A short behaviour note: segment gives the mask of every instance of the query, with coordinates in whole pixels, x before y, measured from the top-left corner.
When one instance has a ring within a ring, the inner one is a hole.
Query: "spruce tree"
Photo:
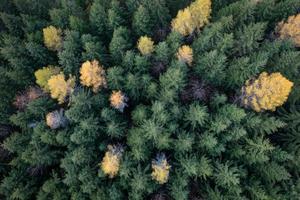
[[[0,4],[0,131],[0,199],[77,200],[120,199],[172,199],[176,200],[215,199],[252,199],[297,200],[300,195],[300,144],[299,125],[300,109],[299,75],[300,57],[298,41],[299,25],[299,0],[130,0],[123,1],[115,0],[38,0],[2,0]]]

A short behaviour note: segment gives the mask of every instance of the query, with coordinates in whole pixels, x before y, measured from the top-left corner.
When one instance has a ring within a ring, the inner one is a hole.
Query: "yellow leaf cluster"
[[[268,110],[275,111],[276,107],[281,106],[287,99],[293,85],[293,83],[284,77],[279,73],[273,73],[269,75],[265,72],[264,72],[259,75],[258,79],[251,81],[247,81],[245,85],[242,90],[242,97],[243,97],[242,101],[245,106],[251,108],[257,112]]]
[[[156,180],[159,184],[163,184],[167,182],[169,177],[169,172],[171,167],[168,163],[164,154],[161,154],[157,156],[156,160],[153,160],[152,163],[152,179]]]
[[[137,46],[142,55],[147,55],[151,54],[154,50],[154,43],[151,38],[150,38],[146,36],[142,36],[138,41],[138,45]]]
[[[177,53],[177,57],[179,61],[186,63],[189,65],[191,65],[193,61],[193,51],[191,47],[187,45],[182,45],[184,46],[180,47]]]
[[[111,106],[121,111],[122,112],[127,104],[126,103],[127,99],[125,95],[120,91],[113,91],[110,97],[110,100]]]
[[[36,71],[35,72],[36,82],[45,92],[49,92],[48,81],[49,80],[51,76],[56,75],[60,73],[60,69],[58,67],[50,66],[50,65],[48,66],[43,68]]]
[[[58,51],[62,46],[62,33],[61,29],[56,28],[53,26],[49,26],[43,29],[44,42],[45,46],[51,50]]]
[[[290,16],[287,21],[286,23],[282,22],[279,23],[277,27],[277,31],[282,39],[292,39],[296,46],[299,47],[300,47],[300,14],[292,16]]]
[[[105,76],[105,72],[103,68],[96,59],[91,62],[89,61],[84,62],[81,67],[80,71],[81,77],[80,75],[81,84],[88,87],[92,87],[93,88],[93,92],[98,92],[101,87],[106,87],[107,84]]]
[[[109,176],[109,178],[112,178],[116,176],[119,170],[120,166],[120,161],[123,149],[121,148],[123,147],[108,145],[108,151],[106,152],[104,157],[100,165],[102,170],[104,173],[105,174]]]
[[[48,80],[48,84],[50,91],[51,97],[55,99],[57,99],[60,104],[64,103],[67,96],[68,96],[72,93],[75,86],[75,78],[71,77],[67,80],[65,80],[65,77],[63,73],[59,73],[61,74],[50,76],[52,77]]]
[[[209,20],[211,12],[211,0],[196,0],[195,2],[191,3],[191,5],[183,10],[179,10],[179,11],[175,19],[172,20],[172,28],[173,30],[178,32],[184,36],[186,36],[192,33],[193,31],[198,30],[202,27],[209,22]]]

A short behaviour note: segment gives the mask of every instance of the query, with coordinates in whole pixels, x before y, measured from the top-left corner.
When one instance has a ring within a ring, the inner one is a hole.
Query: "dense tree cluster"
[[[297,200],[300,194],[300,101],[299,0],[72,0],[2,0],[0,4],[0,156],[0,199],[36,200],[134,200],[151,199],[194,200],[198,199],[219,200]]]

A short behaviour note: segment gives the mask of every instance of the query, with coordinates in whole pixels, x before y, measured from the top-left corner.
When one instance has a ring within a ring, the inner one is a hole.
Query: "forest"
[[[0,0],[0,199],[7,200],[218,200],[300,200],[300,0]]]

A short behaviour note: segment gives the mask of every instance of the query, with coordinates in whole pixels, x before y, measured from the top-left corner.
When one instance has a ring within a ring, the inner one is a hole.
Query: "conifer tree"
[[[113,60],[117,63],[121,61],[122,57],[125,55],[125,51],[129,49],[131,47],[130,40],[129,30],[124,27],[118,27],[118,28],[114,30],[113,36],[111,41],[109,45],[109,50],[112,55]]]
[[[167,199],[182,200],[193,199],[273,199],[294,200],[300,197],[299,176],[300,163],[299,110],[300,95],[299,88],[299,49],[297,44],[299,0],[128,0],[124,1],[94,0],[38,0],[2,0],[0,4],[0,131],[0,199],[51,199],[60,200],[75,199],[83,200],[110,199],[114,200]]]

